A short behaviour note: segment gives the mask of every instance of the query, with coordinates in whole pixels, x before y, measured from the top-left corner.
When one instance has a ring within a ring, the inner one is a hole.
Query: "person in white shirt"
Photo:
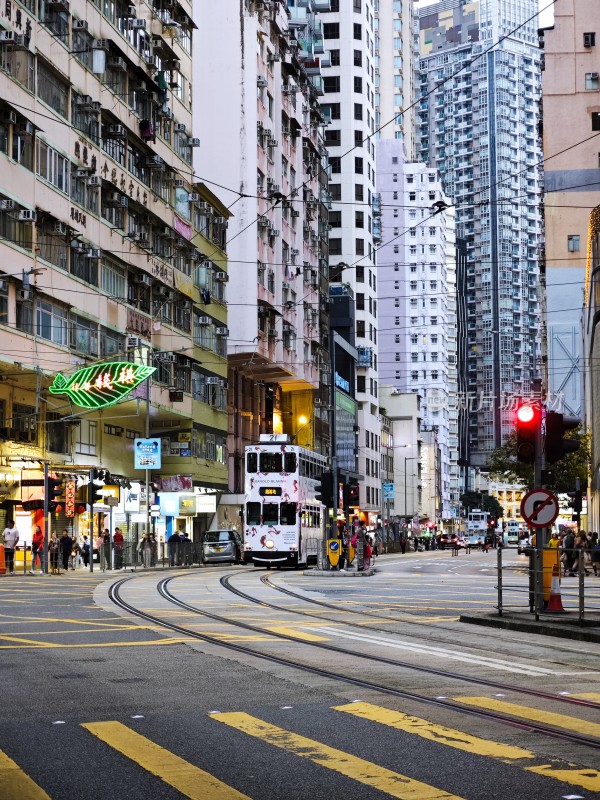
[[[11,518],[7,521],[7,525],[3,532],[3,539],[5,550],[6,567],[9,574],[14,574],[14,560],[15,550],[19,540],[19,531],[14,525],[14,521]]]

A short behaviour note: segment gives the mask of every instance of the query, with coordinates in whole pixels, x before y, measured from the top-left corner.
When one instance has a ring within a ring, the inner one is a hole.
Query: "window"
[[[329,255],[342,255],[342,238],[329,238]]]
[[[363,228],[364,228],[364,212],[360,211],[356,211],[355,214],[355,223],[356,227]],[[331,219],[331,211],[329,215],[330,221]]]
[[[91,455],[96,455],[97,422],[88,420],[82,418],[79,425],[76,429],[76,445],[75,449],[78,454]]]
[[[362,147],[363,141],[363,132],[360,130],[355,130],[354,133],[354,143],[355,147]]]
[[[600,112],[592,112],[591,115],[592,126],[592,130],[596,131],[600,131]]]
[[[326,113],[326,109],[328,109],[332,120],[340,120],[340,112],[341,108],[340,103],[331,103],[322,107]]]
[[[355,49],[353,53],[353,60],[354,66],[358,66],[358,67],[362,66],[362,52],[361,50],[357,50]]]
[[[568,252],[578,252],[580,249],[580,235],[568,235]]]
[[[412,371],[411,374],[411,380],[416,381],[418,381],[418,371]]]
[[[41,100],[45,102],[55,111],[64,118],[68,118],[68,99],[69,91],[68,84],[59,78],[57,73],[51,71],[38,57],[37,68],[37,93]]]
[[[340,76],[327,76],[323,78],[323,87],[324,93],[334,93],[340,91]]]
[[[328,220],[331,227],[338,228],[342,226],[342,211],[330,211],[328,216]]]
[[[364,201],[364,188],[362,184],[355,184],[355,200],[358,201]]]
[[[363,108],[362,104],[358,103],[354,103],[354,119],[357,120],[362,120],[363,118]]]
[[[70,320],[70,347],[79,352],[94,356],[98,356],[98,324],[72,313]]]
[[[340,66],[340,49],[332,49],[328,51],[330,55],[331,66]]]
[[[67,314],[66,310],[47,301],[42,300],[38,300],[36,307],[36,334],[42,338],[57,344],[66,346],[68,342],[67,319]]]
[[[595,32],[584,32],[583,37],[584,47],[589,48],[595,46]]]
[[[416,201],[416,192],[409,192],[409,201]]]
[[[365,244],[363,239],[357,238],[356,238],[355,242],[356,254],[359,255],[364,255],[365,253]]]
[[[37,161],[37,173],[63,192],[69,192],[69,160],[51,148],[43,140],[39,139],[37,141],[38,148]]]
[[[360,24],[356,23],[353,26],[353,35],[355,40],[361,40],[362,38],[362,27]]]
[[[353,0],[353,8],[354,12],[359,13],[361,12],[361,0]]]
[[[341,184],[332,184],[330,183],[328,188],[332,201],[341,201]]]
[[[325,132],[325,144],[329,146],[341,146],[341,130],[333,130],[328,128]]]
[[[593,73],[586,73],[585,78],[585,90],[594,90],[596,91],[600,89],[599,73],[595,72]]]
[[[339,23],[335,22],[336,23],[327,23],[323,24],[323,37],[326,39],[339,39]]]
[[[17,432],[17,440],[22,441],[36,443],[38,438],[37,433],[38,429],[37,424],[37,415],[35,407],[18,403],[13,403],[13,409],[12,426]]]
[[[357,93],[362,93],[362,78],[359,76],[354,76],[353,82],[354,86],[354,92]]]
[[[355,157],[355,168],[354,170],[356,174],[363,174],[363,158],[361,157]]]
[[[61,420],[61,415],[54,412],[46,412],[46,433],[48,449],[53,452],[60,453],[65,453],[69,452],[68,443],[67,426]]]

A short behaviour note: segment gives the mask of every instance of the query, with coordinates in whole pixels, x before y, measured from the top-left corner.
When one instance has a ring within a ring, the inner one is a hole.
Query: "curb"
[[[375,574],[375,568],[371,568],[368,570],[359,571],[353,570],[348,571],[344,570],[316,570],[318,569],[305,570],[302,574],[309,577],[328,577],[333,578],[338,577],[359,578],[371,576]]]
[[[586,626],[580,627],[577,622],[573,619],[573,627],[564,624],[563,620],[556,625],[549,622],[537,622],[533,620],[518,620],[501,616],[473,616],[461,614],[459,618],[460,622],[476,625],[517,631],[555,637],[596,643],[600,643],[600,623],[588,621],[585,625],[594,625],[597,630],[589,630]]]

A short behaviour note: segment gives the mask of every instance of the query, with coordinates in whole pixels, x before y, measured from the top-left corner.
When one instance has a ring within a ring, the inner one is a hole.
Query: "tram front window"
[[[295,453],[285,453],[284,458],[284,471],[288,473],[295,473],[297,470],[297,459]]]
[[[259,525],[261,522],[261,504],[258,502],[248,502],[246,505],[246,521],[248,525]]]
[[[258,454],[253,452],[247,454],[247,465],[246,469],[248,473],[256,473],[258,468]]]
[[[297,518],[297,508],[296,503],[281,503],[280,510],[280,521],[282,525],[295,525]]]
[[[279,504],[265,503],[263,506],[263,525],[277,525],[279,520],[278,515]]]
[[[268,452],[260,454],[260,472],[267,473],[282,472],[282,453],[272,453]]]

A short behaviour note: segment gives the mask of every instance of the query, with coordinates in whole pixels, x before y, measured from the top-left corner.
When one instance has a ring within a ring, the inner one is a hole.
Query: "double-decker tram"
[[[327,465],[327,458],[301,446],[292,444],[286,434],[262,434],[259,443],[247,446],[245,450],[245,501],[244,560],[270,569],[273,565],[298,567],[316,562],[318,550],[324,538],[325,507],[315,499],[315,487]]]

